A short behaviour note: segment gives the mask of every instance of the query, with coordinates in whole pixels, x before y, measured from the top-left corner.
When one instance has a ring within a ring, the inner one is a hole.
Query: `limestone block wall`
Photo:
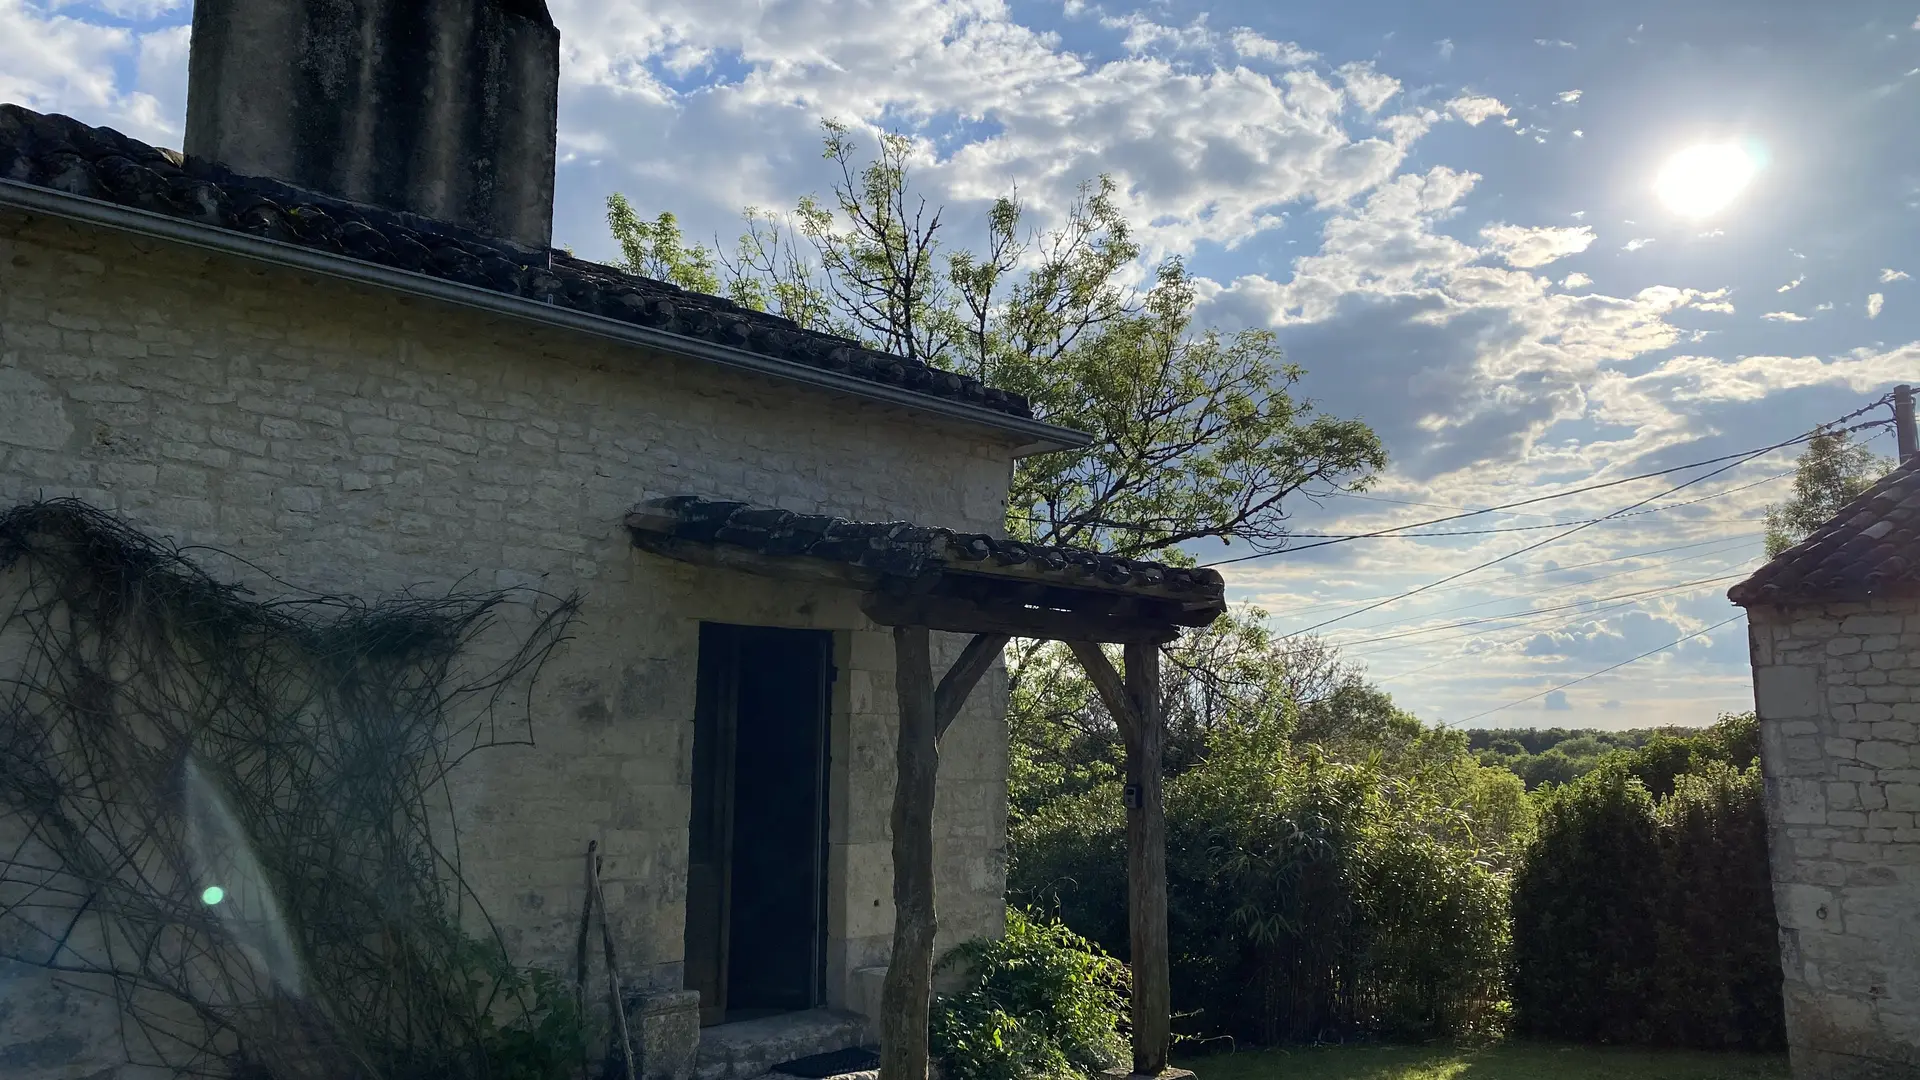
[[[1749,610],[1756,706],[1762,729],[1771,861],[1781,938],[1788,1036],[1797,1080],[1849,1080],[1920,1075],[1920,696],[1920,601],[1882,601]]]
[[[629,981],[665,990],[680,987],[698,622],[706,620],[834,630],[841,659],[833,724],[830,986],[836,1003],[856,1000],[852,971],[884,961],[892,919],[887,814],[892,787],[893,669],[890,637],[861,616],[851,593],[676,564],[633,550],[619,520],[640,499],[686,493],[742,498],[804,511],[992,530],[1001,523],[1012,450],[991,433],[487,315],[97,229],[0,210],[0,505],[61,494],[83,497],[159,535],[228,552],[247,563],[200,555],[216,573],[279,593],[263,572],[300,587],[365,595],[467,581],[585,595],[569,646],[546,668],[534,712],[536,746],[485,751],[461,766],[457,807],[466,873],[518,959],[564,969],[572,961],[588,839],[601,842],[609,905]],[[943,743],[936,848],[942,948],[1001,925],[1006,791],[1002,676],[986,679]],[[13,1078],[65,1074],[97,1056],[50,1020],[74,1013],[37,972],[0,969],[0,1071]]]

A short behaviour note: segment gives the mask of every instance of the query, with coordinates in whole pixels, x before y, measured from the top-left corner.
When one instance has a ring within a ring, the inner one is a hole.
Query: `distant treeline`
[[[1470,750],[1482,765],[1505,768],[1521,778],[1530,791],[1546,783],[1565,784],[1590,773],[1613,753],[1642,751],[1653,743],[1688,739],[1700,729],[1669,727],[1614,730],[1555,728],[1474,729],[1466,731]]]

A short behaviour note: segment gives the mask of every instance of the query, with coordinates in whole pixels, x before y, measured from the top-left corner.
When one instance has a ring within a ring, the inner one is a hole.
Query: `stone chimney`
[[[185,150],[189,158],[343,199],[437,219],[544,255],[551,242],[555,164],[559,35],[542,0],[196,0],[193,14]]]

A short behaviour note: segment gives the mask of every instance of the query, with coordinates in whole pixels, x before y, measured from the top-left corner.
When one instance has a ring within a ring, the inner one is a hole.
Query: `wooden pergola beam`
[[[986,634],[1054,640],[1085,640],[1118,643],[1150,637],[1158,639],[1171,638],[1175,630],[1164,621],[1008,605],[989,605],[958,597],[939,595],[897,595],[877,591],[863,596],[861,610],[878,624],[890,626],[917,625],[953,633]]]

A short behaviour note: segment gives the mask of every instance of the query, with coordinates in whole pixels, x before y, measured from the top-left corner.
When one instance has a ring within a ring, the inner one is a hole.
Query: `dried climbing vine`
[[[447,775],[461,758],[479,748],[531,741],[529,690],[575,615],[579,598],[511,591],[408,594],[376,602],[306,593],[269,601],[214,578],[175,548],[81,502],[63,500],[20,505],[0,514],[0,955],[113,996],[129,1061],[191,1075],[266,1077],[550,1077],[577,1071],[585,1039],[575,1002],[555,978],[516,970],[463,880]]]

